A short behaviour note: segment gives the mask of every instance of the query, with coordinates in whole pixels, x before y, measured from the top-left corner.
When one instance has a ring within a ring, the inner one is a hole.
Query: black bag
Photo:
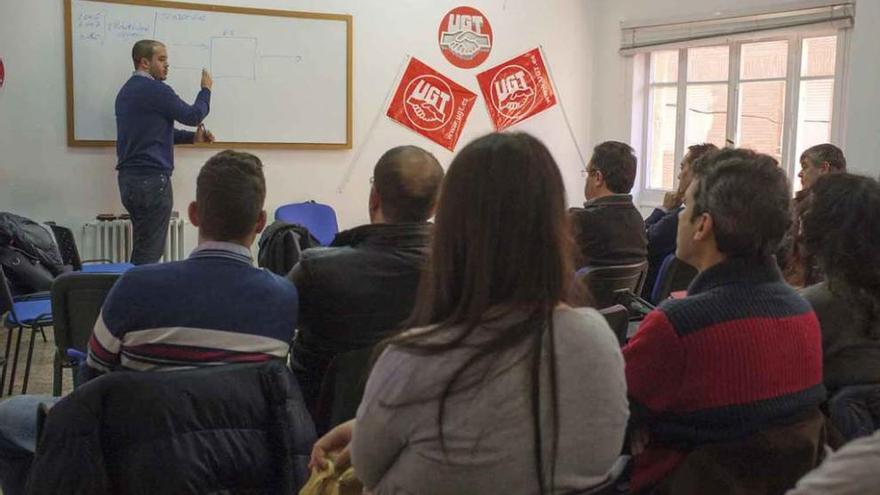
[[[54,238],[48,229],[29,219],[7,212],[0,212],[0,246],[10,246],[26,254],[44,266],[54,277],[65,271],[63,260]]]
[[[299,261],[301,252],[306,249],[321,246],[320,242],[312,235],[306,227],[298,224],[291,224],[277,219],[262,233],[258,245],[259,252],[258,257],[258,265],[282,276],[287,275],[294,265]]]
[[[13,296],[28,294],[45,291],[49,291],[54,280],[54,276],[35,258],[16,248],[9,246],[0,246],[0,266],[8,279]]]

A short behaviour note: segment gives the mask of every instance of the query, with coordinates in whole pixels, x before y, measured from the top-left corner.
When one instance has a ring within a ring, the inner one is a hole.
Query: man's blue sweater
[[[118,93],[115,104],[117,127],[117,170],[150,168],[164,171],[170,175],[174,167],[173,144],[192,143],[194,138],[194,132],[173,129],[175,121],[192,126],[199,125],[209,112],[211,90],[204,88],[199,92],[193,105],[189,105],[176,94],[171,87],[162,82],[143,75],[134,74],[123,86]]]

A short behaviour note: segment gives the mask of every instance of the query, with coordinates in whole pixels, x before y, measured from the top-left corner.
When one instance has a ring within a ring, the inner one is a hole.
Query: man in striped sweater
[[[265,181],[260,160],[249,153],[224,151],[209,159],[200,172],[197,181],[196,201],[189,205],[189,218],[199,229],[199,245],[186,261],[134,267],[122,276],[108,295],[94,329],[88,348],[87,369],[92,375],[117,369],[146,371],[182,369],[230,363],[254,362],[286,358],[297,322],[298,298],[295,287],[284,278],[254,267],[249,247],[267,222],[264,209]]]
[[[230,363],[256,362],[286,358],[297,322],[298,297],[295,287],[289,281],[270,272],[254,268],[249,247],[265,225],[265,181],[260,160],[255,155],[225,150],[206,161],[197,178],[196,201],[189,205],[189,219],[199,230],[199,244],[187,261],[138,266],[125,273],[114,286],[104,303],[89,344],[87,361],[81,376],[86,380],[106,372],[117,370],[159,371],[184,369]],[[51,403],[58,399],[45,396],[25,395],[0,402],[0,487],[6,495],[23,494],[35,447],[37,405],[42,402]]]
[[[693,165],[694,179],[685,194],[685,208],[680,212],[676,256],[700,270],[685,299],[666,301],[648,315],[623,351],[626,363],[626,375],[633,416],[633,451],[636,455],[632,484],[634,493],[655,485],[671,474],[693,448],[713,443],[744,439],[755,433],[802,420],[823,400],[821,339],[818,321],[807,302],[784,282],[772,256],[789,223],[789,189],[786,177],[773,158],[747,150],[727,149],[704,156]]]

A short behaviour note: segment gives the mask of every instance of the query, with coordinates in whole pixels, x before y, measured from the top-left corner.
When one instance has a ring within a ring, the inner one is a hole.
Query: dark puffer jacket
[[[295,379],[283,364],[275,361],[261,364],[232,365],[177,372],[113,372],[87,383],[56,404],[50,411],[35,456],[27,491],[33,494],[209,494],[224,493],[295,494],[305,482],[310,451],[315,439],[314,426],[304,407]]]

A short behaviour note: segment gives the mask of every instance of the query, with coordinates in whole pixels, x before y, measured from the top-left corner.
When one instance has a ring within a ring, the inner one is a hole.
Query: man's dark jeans
[[[118,180],[122,202],[131,217],[133,232],[133,246],[131,262],[136,265],[158,262],[163,254],[173,201],[172,189],[170,177],[167,173],[154,169],[125,169],[119,171]]]

